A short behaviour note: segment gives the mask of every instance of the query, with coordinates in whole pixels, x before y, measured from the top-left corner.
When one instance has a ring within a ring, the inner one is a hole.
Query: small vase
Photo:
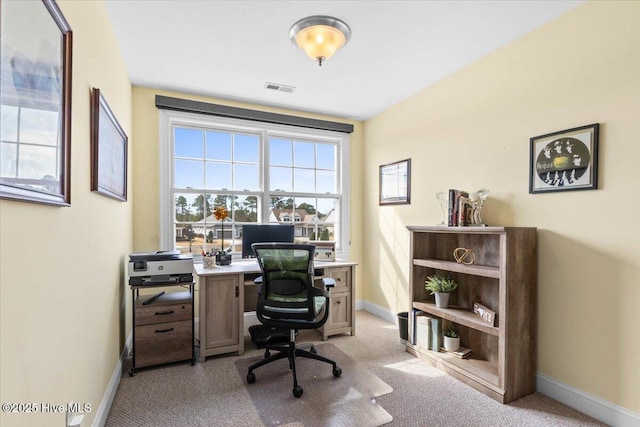
[[[446,336],[443,336],[444,340],[443,345],[446,351],[457,351],[460,347],[460,338],[458,337],[454,338]]]
[[[450,294],[446,293],[436,292],[435,295],[435,299],[436,307],[441,308],[447,308],[448,306],[449,298]]]

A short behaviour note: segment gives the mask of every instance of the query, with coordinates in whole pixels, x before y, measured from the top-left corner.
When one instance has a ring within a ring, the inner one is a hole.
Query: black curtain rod
[[[231,118],[240,119],[285,125],[347,133],[352,133],[354,129],[353,125],[349,124],[294,116],[288,115],[222,105],[157,95],[155,99],[157,109],[162,109],[195,113]]]

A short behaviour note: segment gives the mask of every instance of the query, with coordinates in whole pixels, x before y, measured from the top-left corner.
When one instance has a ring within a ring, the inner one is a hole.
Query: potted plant
[[[449,293],[456,289],[458,285],[454,280],[446,276],[440,274],[436,274],[428,277],[425,281],[425,290],[430,291],[432,295],[435,295],[436,306],[440,308],[448,308]]]
[[[453,324],[450,324],[448,328],[443,332],[444,338],[444,343],[443,343],[445,350],[450,351],[457,351],[460,347],[460,339],[458,334]]]

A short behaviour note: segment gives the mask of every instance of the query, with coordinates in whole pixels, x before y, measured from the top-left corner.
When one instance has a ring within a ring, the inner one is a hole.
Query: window
[[[161,110],[161,245],[163,249],[173,249],[196,255],[214,248],[230,248],[236,254],[241,254],[242,226],[248,223],[294,223],[296,241],[335,240],[338,252],[348,252],[347,207],[348,181],[344,166],[348,151],[348,136],[342,133],[254,122],[189,113]],[[228,218],[222,221],[215,218],[214,209],[222,205],[228,210]]]

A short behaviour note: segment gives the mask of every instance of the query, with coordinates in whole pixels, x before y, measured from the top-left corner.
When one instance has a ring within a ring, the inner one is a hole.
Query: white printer
[[[193,258],[192,254],[182,254],[178,251],[158,251],[156,252],[134,253],[129,255],[128,272],[130,286],[159,285],[165,284],[170,285],[193,282]]]

